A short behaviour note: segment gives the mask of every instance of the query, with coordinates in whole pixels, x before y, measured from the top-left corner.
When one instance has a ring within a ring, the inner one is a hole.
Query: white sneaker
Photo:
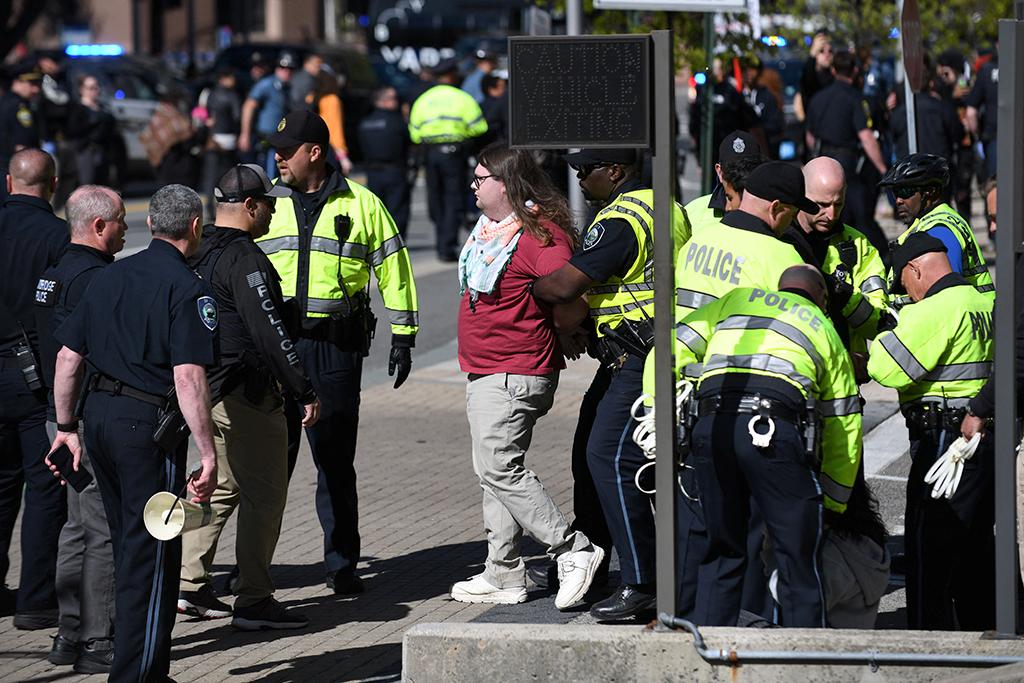
[[[471,603],[515,604],[525,602],[527,598],[526,587],[500,588],[493,585],[484,578],[482,573],[467,580],[455,583],[452,587],[450,593],[452,599],[462,602]]]
[[[555,606],[560,610],[566,610],[581,603],[590,587],[597,569],[603,559],[605,554],[603,549],[595,545],[591,545],[589,550],[584,550],[562,553],[557,559],[557,567],[559,582],[559,588],[555,598]]]

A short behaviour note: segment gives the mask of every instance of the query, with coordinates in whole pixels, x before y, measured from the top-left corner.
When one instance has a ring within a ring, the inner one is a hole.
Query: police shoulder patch
[[[286,119],[282,118],[278,124],[277,127],[277,131],[279,132],[283,131],[286,126]]]
[[[16,112],[16,118],[20,125],[26,128],[33,126],[33,117],[30,109],[26,105],[21,105]]]
[[[605,230],[604,226],[599,223],[590,227],[585,236],[583,244],[584,251],[593,247],[600,241],[604,234]]]
[[[202,296],[197,301],[197,305],[200,318],[202,322],[210,331],[214,331],[217,327],[218,323],[218,310],[215,300],[209,296]]]

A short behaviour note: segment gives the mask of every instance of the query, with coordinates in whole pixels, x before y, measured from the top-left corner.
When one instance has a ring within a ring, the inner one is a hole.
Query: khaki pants
[[[223,527],[237,507],[239,512],[235,552],[240,580],[235,608],[252,605],[271,595],[274,589],[269,570],[278,539],[287,495],[287,428],[280,397],[268,393],[259,405],[254,405],[243,396],[243,388],[238,388],[212,409],[218,470],[217,487],[210,500],[214,519],[209,525],[183,534],[183,554],[181,578],[181,591],[197,591],[211,581],[210,571]]]
[[[493,585],[504,589],[525,586],[525,564],[519,551],[523,530],[546,547],[552,559],[563,552],[581,550],[591,546],[585,534],[571,530],[566,520],[534,472],[525,467],[524,459],[531,442],[534,424],[552,407],[558,376],[556,372],[546,376],[534,376],[499,373],[488,375],[470,375],[467,387],[467,413],[472,439],[473,465],[483,491],[483,514],[488,546],[484,576]]]

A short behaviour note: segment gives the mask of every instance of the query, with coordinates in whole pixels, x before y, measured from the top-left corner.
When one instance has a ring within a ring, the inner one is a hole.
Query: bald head
[[[819,205],[819,211],[815,214],[799,212],[797,220],[804,232],[809,234],[813,232],[830,233],[839,227],[841,215],[845,205],[846,183],[844,170],[839,162],[829,157],[817,157],[803,167],[803,172],[807,197]]]
[[[913,301],[917,302],[924,298],[928,291],[938,280],[953,272],[946,252],[929,252],[920,255],[908,262],[898,275],[904,288]]]
[[[796,291],[804,294],[819,306],[823,308],[825,304],[826,288],[825,281],[819,270],[810,265],[802,264],[789,267],[781,274],[778,286],[780,290]]]
[[[7,184],[9,193],[29,195],[49,200],[52,196],[56,181],[56,169],[53,157],[39,149],[31,148],[18,151],[12,156],[9,164]]]

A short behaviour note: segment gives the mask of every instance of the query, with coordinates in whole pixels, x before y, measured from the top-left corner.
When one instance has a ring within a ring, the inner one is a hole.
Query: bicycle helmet
[[[916,153],[907,156],[900,160],[891,167],[880,182],[879,187],[944,187],[949,183],[950,175],[948,162],[940,156],[930,154]]]

